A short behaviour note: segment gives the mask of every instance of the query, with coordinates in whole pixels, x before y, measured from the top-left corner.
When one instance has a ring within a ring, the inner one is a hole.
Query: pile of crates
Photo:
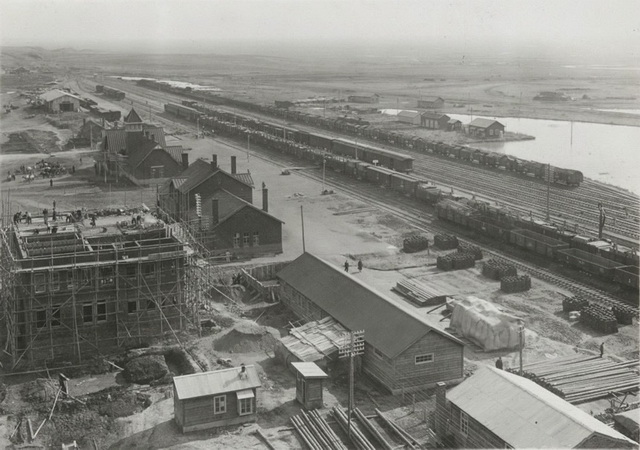
[[[623,305],[615,305],[612,307],[612,311],[618,323],[622,325],[632,325],[633,321],[633,317],[634,317],[636,313],[631,307]]]
[[[589,306],[589,301],[582,297],[577,296],[575,297],[565,297],[562,302],[563,310],[564,312],[581,311]]]
[[[421,251],[426,249],[429,247],[429,243],[427,237],[422,235],[415,235],[407,238],[403,240],[403,249],[405,253],[413,253]]]
[[[482,274],[487,277],[496,280],[500,280],[504,277],[513,277],[517,276],[517,269],[515,266],[511,265],[499,260],[490,259],[483,264],[482,270]]]
[[[592,304],[582,310],[580,318],[580,321],[589,327],[601,333],[606,334],[614,333],[618,331],[617,322],[616,318],[612,310],[598,304]]]
[[[477,261],[478,260],[482,260],[483,256],[482,249],[476,246],[464,243],[459,243],[458,250],[458,252],[465,253],[469,253],[474,255],[474,259]]]
[[[434,236],[434,245],[440,249],[445,250],[456,249],[459,244],[457,237],[452,235],[444,234],[439,234]]]
[[[505,276],[500,279],[501,283],[501,290],[507,293],[512,293],[528,291],[531,287],[531,278],[527,275],[523,275],[521,276]]]
[[[437,258],[437,266],[439,270],[448,271],[457,270],[470,268],[475,266],[475,259],[473,254],[467,253],[457,253],[451,253]]]

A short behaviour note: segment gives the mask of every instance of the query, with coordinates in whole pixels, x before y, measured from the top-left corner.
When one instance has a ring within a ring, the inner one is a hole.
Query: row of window
[[[83,324],[90,324],[107,322],[107,308],[106,301],[99,301],[95,303],[86,303],[82,304],[82,316]],[[53,327],[57,327],[61,326],[61,305],[53,305],[52,308],[35,310],[35,320],[37,328]],[[129,300],[127,303],[127,314],[133,314],[141,310],[143,306],[148,310],[156,309],[158,305],[152,298],[144,300]],[[174,306],[178,305],[178,301],[175,295],[170,297],[163,297],[160,302],[160,307]]]
[[[227,402],[226,395],[221,395],[213,397],[213,403],[214,415],[223,414],[227,412]],[[253,397],[248,398],[244,398],[238,399],[238,409],[239,415],[247,415],[253,413]]]
[[[249,232],[243,233],[242,238],[242,247],[256,246],[260,246],[260,239],[259,232],[255,231],[252,236]],[[241,238],[241,233],[235,233],[233,240],[233,248],[240,248]],[[250,238],[253,237],[253,239]]]
[[[44,273],[35,273],[33,276],[33,284],[35,293],[53,292],[57,292],[61,290],[72,290],[87,283],[93,283],[93,280],[96,275],[92,268],[82,268],[77,270],[77,275],[75,281],[72,270],[52,272],[50,274]],[[100,287],[115,284],[115,271],[113,266],[104,266],[98,268],[97,279]],[[138,273],[137,265],[133,264],[124,266],[119,273],[126,278],[135,279]],[[156,276],[156,264],[143,264],[141,274],[146,278],[152,278]],[[170,275],[176,275],[176,262],[171,260],[171,264],[164,264],[168,270]]]

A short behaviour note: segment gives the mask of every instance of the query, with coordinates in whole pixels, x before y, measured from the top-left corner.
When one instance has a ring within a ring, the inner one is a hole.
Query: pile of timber
[[[346,434],[348,434],[355,447],[359,450],[375,450],[374,446],[365,435],[364,433],[357,424],[355,420],[351,420],[350,427],[347,414],[336,405],[332,410],[332,412],[335,417],[337,422]],[[350,434],[348,431],[350,429]]]
[[[456,236],[445,234],[439,234],[434,236],[434,245],[440,249],[444,250],[457,249],[459,242]]]
[[[492,259],[490,259],[484,263],[482,267],[482,274],[487,277],[496,280],[500,280],[504,277],[509,276],[517,276],[517,269],[515,266],[508,264],[503,261]]]
[[[551,360],[547,360],[528,364],[523,367],[523,376],[532,380],[560,396],[572,404],[581,403],[607,397],[612,393],[619,393],[639,391],[637,370],[640,360],[634,360],[621,363],[597,356],[587,356],[581,355]]]
[[[312,411],[308,412],[302,411],[300,415],[291,417],[291,421],[295,428],[302,438],[308,448],[312,450],[347,450],[347,448],[331,428],[322,416],[316,411]]]
[[[505,276],[501,278],[501,290],[507,293],[513,293],[522,292],[530,290],[531,286],[531,278],[527,275],[522,275],[520,276]]]
[[[447,295],[437,291],[423,284],[410,280],[401,280],[392,289],[408,299],[417,306],[422,307],[440,304],[446,301]]]
[[[481,248],[480,247],[465,243],[459,243],[459,245],[457,251],[461,253],[469,253],[474,255],[474,259],[477,260],[482,260],[483,258],[483,253]]]
[[[475,258],[473,254],[467,253],[450,253],[446,255],[437,257],[437,268],[444,271],[448,271],[465,269],[470,268],[475,266]]]

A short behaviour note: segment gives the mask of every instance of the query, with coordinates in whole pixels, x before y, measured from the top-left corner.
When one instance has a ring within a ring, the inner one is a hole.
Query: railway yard
[[[305,322],[286,301],[277,272],[305,253],[315,255],[329,267],[384,295],[395,309],[464,345],[459,383],[500,359],[508,371],[522,374],[613,428],[613,415],[640,406],[637,381],[639,374],[638,286],[640,203],[637,193],[591,179],[570,167],[557,167],[430,138],[405,127],[375,129],[382,119],[363,127],[362,120],[340,121],[324,107],[271,107],[283,91],[271,75],[243,87],[231,79],[222,91],[199,91],[139,80],[140,71],[110,68],[102,75],[93,66],[76,73],[58,73],[58,88],[124,117],[136,110],[133,126],[161,126],[167,147],[183,147],[191,164],[201,159],[233,175],[246,173],[252,180],[252,192],[263,192],[262,209],[282,221],[281,252],[249,259],[214,256],[189,225],[161,209],[160,192],[180,175],[144,182],[102,171],[107,130],[128,127],[126,120],[111,129],[107,124],[96,144],[68,148],[91,118],[87,109],[48,115],[30,102],[43,82],[3,88],[2,102],[16,107],[2,116],[1,171],[3,262],[10,261],[9,236],[26,236],[28,226],[16,221],[15,212],[30,211],[42,234],[50,234],[45,207],[71,217],[77,210],[87,217],[74,226],[96,250],[105,246],[100,239],[110,215],[123,215],[126,222],[165,222],[170,232],[161,239],[175,238],[185,247],[184,280],[185,323],[142,345],[119,344],[118,351],[79,350],[84,362],[75,361],[76,351],[28,366],[15,355],[28,354],[30,345],[11,347],[10,333],[0,339],[5,354],[0,360],[0,447],[15,448],[30,444],[47,448],[75,441],[85,448],[436,448],[444,444],[436,429],[439,417],[434,386],[390,393],[371,372],[357,370],[355,386],[357,437],[348,437],[345,411],[349,401],[348,371],[342,360],[331,367],[320,409],[306,414],[295,400],[301,382],[279,358],[276,343]],[[174,406],[178,400],[172,376],[240,367],[255,367],[259,381],[253,422],[181,434],[174,422]],[[518,323],[523,346],[490,350],[452,325],[455,303],[472,297],[484,300]],[[150,381],[131,381],[131,364],[141,358],[159,358],[166,372]],[[533,117],[560,117],[560,112],[528,104],[517,108]],[[206,83],[204,78],[157,69],[153,77],[177,77],[181,82]],[[296,88],[306,95],[327,95],[315,79]],[[66,168],[55,176],[34,174],[22,167],[43,167]],[[67,396],[58,388],[58,372],[70,378]],[[30,327],[45,335],[49,329],[37,315]],[[6,267],[1,279],[3,289],[16,284]],[[3,295],[3,316],[11,315],[11,295]],[[448,299],[433,304],[425,300],[432,291]],[[99,317],[100,309],[85,309],[77,315]],[[402,294],[398,286],[415,286],[414,296]],[[427,244],[418,252],[409,249],[408,241]],[[46,315],[47,321],[60,321],[59,312]],[[96,298],[107,283],[99,278]],[[389,107],[400,103],[390,94]]]

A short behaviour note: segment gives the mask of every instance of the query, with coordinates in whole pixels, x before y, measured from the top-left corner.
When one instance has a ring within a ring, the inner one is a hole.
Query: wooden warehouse
[[[469,135],[477,137],[486,138],[491,138],[502,137],[505,130],[505,126],[499,122],[495,120],[482,118],[475,118],[468,126],[468,131]]]
[[[81,97],[56,89],[40,94],[40,98],[48,112],[56,113],[63,112],[75,112],[79,110]]]
[[[430,129],[437,129],[448,130],[449,126],[450,118],[448,115],[438,113],[430,112],[424,112],[421,116],[421,126]]]
[[[403,110],[398,113],[397,117],[399,122],[406,123],[414,125],[420,125],[421,121],[421,116],[419,112],[415,111],[411,111]]]
[[[443,331],[431,327],[382,294],[370,288],[339,268],[309,253],[305,253],[278,273],[281,301],[299,317],[308,321],[318,320],[331,316],[349,330],[365,330],[365,350],[361,361],[363,370],[393,394],[432,387],[439,381],[459,381],[463,376],[463,342]]]
[[[443,107],[445,102],[441,97],[437,97],[433,96],[434,97],[423,97],[417,101],[417,107],[427,109],[438,109]]]
[[[482,367],[472,376],[448,392],[443,384],[436,387],[436,413],[435,432],[447,447],[462,448],[637,448],[638,444],[602,422],[532,381],[508,372],[490,367]]]
[[[173,381],[174,415],[175,421],[182,433],[199,430],[240,424],[256,420],[256,399],[257,389],[262,385],[254,365],[243,366],[239,367],[175,377]]]

